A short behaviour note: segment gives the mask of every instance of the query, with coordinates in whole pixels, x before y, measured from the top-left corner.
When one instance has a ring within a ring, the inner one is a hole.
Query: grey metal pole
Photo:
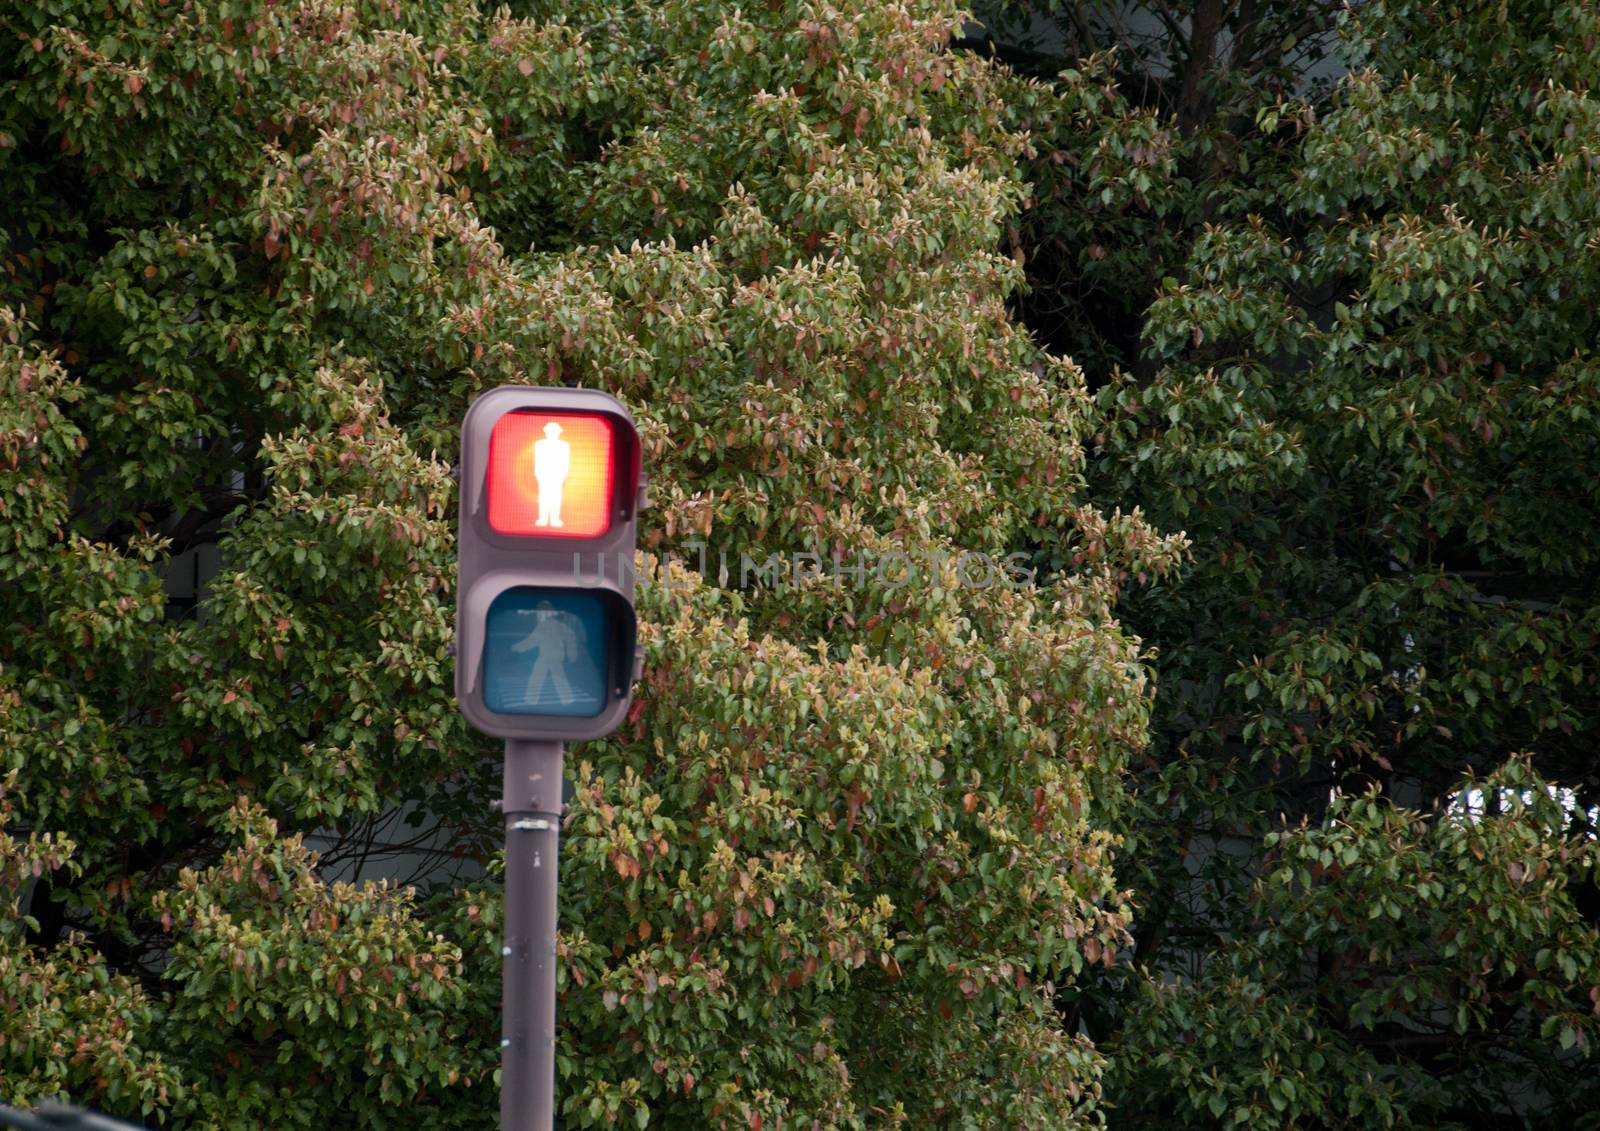
[[[553,1131],[558,837],[561,817],[563,743],[559,741],[506,740],[502,800],[506,830],[505,904],[503,957],[501,1131]]]

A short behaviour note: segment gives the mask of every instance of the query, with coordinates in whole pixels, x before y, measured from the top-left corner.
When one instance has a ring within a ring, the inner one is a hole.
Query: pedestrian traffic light
[[[630,414],[616,399],[596,391],[561,388],[500,387],[480,396],[468,409],[462,431],[456,632],[456,694],[464,715],[479,731],[505,738],[572,741],[598,737],[616,728],[626,711],[641,660],[633,605],[636,516],[643,499],[640,442]]]

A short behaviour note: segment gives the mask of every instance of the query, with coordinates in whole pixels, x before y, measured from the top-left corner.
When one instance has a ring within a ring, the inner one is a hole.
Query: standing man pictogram
[[[538,516],[535,526],[559,528],[565,526],[560,516],[564,486],[570,470],[571,444],[559,438],[562,431],[561,425],[553,421],[543,427],[546,438],[534,444],[534,476],[538,489]]]
[[[585,657],[576,632],[566,617],[557,613],[548,601],[541,601],[535,610],[536,626],[526,637],[510,647],[512,651],[520,653],[535,649],[537,653],[527,687],[527,698],[530,703],[538,702],[547,678],[553,682],[556,695],[562,704],[573,703],[575,694],[567,675],[568,666]]]

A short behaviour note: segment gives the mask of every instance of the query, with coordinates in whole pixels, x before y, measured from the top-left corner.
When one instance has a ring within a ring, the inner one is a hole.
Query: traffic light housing
[[[634,610],[636,520],[644,497],[639,436],[627,408],[609,395],[591,390],[506,386],[484,393],[468,409],[462,430],[456,629],[456,696],[465,717],[480,731],[503,738],[575,741],[607,735],[623,720],[642,659]]]

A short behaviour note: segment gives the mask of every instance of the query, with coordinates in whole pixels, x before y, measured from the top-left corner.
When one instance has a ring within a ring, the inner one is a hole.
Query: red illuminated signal
[[[610,419],[596,415],[513,411],[503,415],[493,424],[488,451],[487,512],[489,526],[499,534],[559,538],[592,538],[605,534],[610,529],[613,506],[613,429]]]

